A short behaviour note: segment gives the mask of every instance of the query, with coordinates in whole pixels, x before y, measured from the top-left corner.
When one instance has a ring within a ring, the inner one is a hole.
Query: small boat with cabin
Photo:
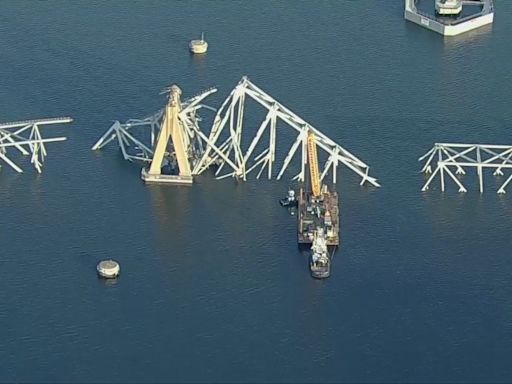
[[[296,207],[298,204],[298,202],[295,196],[295,192],[293,189],[289,189],[288,192],[287,197],[284,198],[279,201],[281,206],[286,207]]]
[[[322,228],[318,228],[314,233],[313,243],[311,247],[310,270],[313,278],[322,279],[330,277],[330,269],[331,261],[328,252],[327,242],[326,241],[324,231]]]

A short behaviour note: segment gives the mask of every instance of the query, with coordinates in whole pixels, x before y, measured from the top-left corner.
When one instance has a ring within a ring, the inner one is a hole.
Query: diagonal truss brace
[[[30,155],[32,163],[38,173],[41,173],[44,161],[47,155],[46,143],[62,141],[66,140],[66,137],[43,138],[41,132],[41,128],[47,125],[69,123],[73,121],[71,117],[62,117],[58,118],[53,118],[30,120],[5,123],[0,123],[0,158],[17,172],[21,173],[24,171],[8,156],[8,151],[15,150],[26,156]]]
[[[277,175],[277,179],[281,178],[300,147],[300,172],[292,179],[304,181],[307,161],[307,131],[313,131],[316,137],[318,147],[327,153],[328,157],[321,174],[322,180],[331,170],[334,184],[336,181],[336,175],[337,167],[342,163],[361,177],[361,185],[367,182],[375,186],[380,186],[376,179],[369,176],[369,167],[357,157],[339,145],[273,98],[250,81],[244,76],[218,110],[209,135],[205,140],[208,145],[202,156],[193,169],[193,174],[200,174],[214,164],[220,165],[217,171],[218,178],[235,177],[245,180],[248,174],[255,169],[260,168],[257,178],[267,169],[267,177],[271,180],[273,172],[272,168],[276,160],[277,132],[277,124],[278,120],[287,124],[297,135],[294,142],[291,146]],[[253,137],[246,152],[242,144],[245,101],[248,97],[253,100],[267,110],[266,116]],[[254,155],[255,148],[262,141],[265,131],[268,131],[268,144],[265,149],[258,154]],[[225,165],[232,169],[223,175],[218,175]]]
[[[200,129],[199,124],[201,120],[195,112],[200,108],[211,108],[203,104],[201,100],[217,90],[212,89],[184,102],[179,117],[186,135],[187,153],[191,166],[191,175],[198,175],[215,165],[217,178],[235,177],[246,180],[248,174],[258,169],[257,179],[266,171],[266,175],[270,180],[273,176],[276,164],[278,137],[283,130],[280,125],[284,123],[296,136],[277,173],[277,180],[281,179],[294,158],[300,157],[300,172],[292,178],[301,181],[305,179],[307,159],[307,133],[312,131],[315,135],[318,148],[327,153],[327,159],[321,172],[322,181],[330,173],[335,184],[338,166],[344,165],[361,177],[361,184],[368,183],[375,186],[380,186],[376,179],[369,175],[369,166],[325,135],[252,83],[244,76],[216,112],[209,134]],[[100,149],[116,140],[125,160],[151,162],[153,157],[156,140],[162,128],[165,110],[163,109],[142,120],[129,120],[125,123],[115,122],[93,146],[93,150]],[[247,138],[244,134],[244,125],[245,103],[248,99],[254,100],[267,111],[266,115],[254,134],[249,132],[250,141],[246,143]],[[136,136],[134,131],[135,127],[142,127],[152,135],[148,144]]]
[[[119,147],[124,159],[132,162],[137,161],[151,163],[153,157],[155,144],[163,122],[165,108],[162,108],[153,114],[143,119],[131,119],[123,123],[116,121],[111,126],[97,141],[91,148],[93,150],[98,150],[103,148],[110,143],[117,141]],[[204,98],[217,91],[215,88],[211,88],[183,102],[180,117],[184,123],[185,132],[190,141],[193,145],[190,149],[191,152],[202,151],[204,144],[196,132],[200,131],[198,124],[200,120],[196,113],[198,109],[202,108],[211,109],[211,107],[201,104]],[[147,132],[149,129],[149,134],[150,138],[148,143],[141,139],[139,129]]]

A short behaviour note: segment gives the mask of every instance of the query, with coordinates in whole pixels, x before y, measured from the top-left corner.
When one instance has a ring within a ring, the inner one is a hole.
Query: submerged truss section
[[[336,183],[336,172],[339,165],[345,165],[361,177],[361,185],[367,182],[375,186],[380,186],[376,179],[369,175],[369,167],[354,155],[339,145],[252,83],[247,77],[243,77],[219,109],[217,113],[207,141],[208,145],[204,153],[193,169],[193,174],[200,174],[213,165],[219,165],[215,175],[221,178],[233,176],[245,180],[249,173],[259,168],[258,179],[266,168],[269,180],[273,175],[273,166],[276,160],[276,148],[278,141],[278,121],[284,122],[296,136],[277,174],[277,179],[280,179],[297,152],[300,152],[300,171],[292,180],[305,181],[307,158],[307,140],[308,132],[312,131],[316,137],[317,147],[326,152],[328,157],[323,167],[321,175],[322,180],[331,170],[333,183]],[[255,133],[247,148],[243,145],[244,113],[245,102],[247,98],[254,100],[267,111],[266,116]],[[264,134],[268,130],[268,141],[263,150],[256,154],[254,153]],[[230,169],[221,176],[220,174],[226,165]]]
[[[47,156],[46,143],[62,141],[66,140],[66,137],[43,138],[41,134],[41,128],[46,125],[69,123],[73,121],[71,117],[62,117],[58,118],[52,118],[22,121],[4,123],[0,123],[0,158],[17,172],[22,173],[23,171],[9,156],[10,152],[18,152],[26,156],[31,155],[31,162],[34,166],[37,172],[41,173],[43,164],[46,156]]]
[[[430,175],[423,187],[422,191],[428,190],[431,183],[437,175],[439,176],[441,185],[441,191],[445,191],[445,174],[451,178],[458,187],[458,192],[467,192],[459,176],[467,174],[465,168],[475,168],[479,182],[480,194],[484,191],[483,174],[484,169],[494,169],[493,175],[498,176],[504,176],[503,170],[512,169],[512,146],[502,145],[462,144],[437,143],[426,154],[419,158],[419,161],[426,161],[421,171]],[[512,179],[512,173],[503,183],[496,193],[502,194],[506,193],[506,188]],[[436,168],[432,171],[434,163]]]

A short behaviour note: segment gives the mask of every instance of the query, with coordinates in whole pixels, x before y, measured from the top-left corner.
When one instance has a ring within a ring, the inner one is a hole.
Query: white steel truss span
[[[361,185],[367,182],[374,186],[381,186],[374,177],[369,176],[369,166],[325,135],[252,83],[244,76],[218,110],[208,135],[199,128],[200,121],[195,112],[202,107],[213,109],[201,103],[205,97],[217,91],[212,89],[184,102],[179,117],[190,140],[190,144],[187,152],[191,165],[192,175],[199,175],[214,165],[217,165],[216,178],[235,177],[244,180],[250,172],[259,168],[258,179],[266,168],[268,179],[272,178],[276,160],[278,121],[284,122],[296,135],[295,139],[283,161],[276,178],[280,180],[296,154],[300,151],[300,172],[292,178],[299,181],[305,181],[307,158],[307,132],[314,131],[318,148],[326,152],[327,157],[321,173],[322,181],[331,171],[333,183],[336,183],[337,166],[344,165],[361,177]],[[116,139],[125,159],[151,162],[158,132],[162,125],[164,109],[143,120],[129,120],[123,124],[117,120],[95,144],[92,149],[100,149]],[[246,131],[243,136],[245,103],[246,98],[254,100],[266,110],[266,116],[255,133]],[[151,131],[150,143],[146,144],[131,133],[132,129],[139,126],[144,126]],[[268,131],[268,143],[263,143],[264,131]],[[255,155],[259,144],[267,147]],[[247,135],[251,136],[250,143],[241,142]],[[135,154],[129,151],[131,147],[137,150]],[[222,174],[223,169],[228,169]]]
[[[31,155],[31,161],[38,173],[42,173],[42,168],[47,152],[45,144],[51,142],[65,141],[66,137],[43,138],[41,134],[41,128],[46,125],[69,123],[73,121],[71,117],[62,117],[58,118],[52,118],[12,122],[6,123],[0,123],[0,158],[17,172],[21,173],[24,171],[7,155],[11,150],[15,150],[26,156]]]
[[[498,176],[504,176],[503,170],[512,168],[512,146],[502,145],[464,144],[442,143],[437,143],[426,154],[419,158],[419,161],[426,161],[421,171],[430,175],[423,187],[422,191],[428,190],[431,183],[436,176],[440,176],[441,190],[445,191],[445,174],[449,176],[455,183],[458,187],[458,192],[468,192],[457,175],[466,175],[466,168],[475,168],[478,177],[480,194],[484,191],[483,174],[484,169],[494,169],[493,175]],[[512,179],[512,173],[503,183],[496,193],[502,194],[506,193],[506,188]],[[436,163],[433,172],[432,170],[434,162]]]
[[[332,181],[336,184],[336,175],[337,167],[342,164],[349,168],[361,177],[361,185],[367,182],[375,186],[380,186],[376,179],[369,175],[369,166],[339,145],[252,83],[247,77],[243,77],[224,102],[217,112],[211,131],[206,141],[208,145],[201,158],[197,161],[193,170],[193,174],[201,174],[213,164],[218,164],[216,174],[217,178],[236,177],[245,180],[248,174],[259,167],[258,179],[266,168],[269,180],[273,175],[273,166],[276,160],[277,124],[279,119],[296,132],[296,138],[289,150],[277,175],[277,180],[281,178],[296,153],[300,149],[300,172],[292,179],[304,182],[307,162],[307,133],[312,130],[316,136],[317,146],[327,153],[328,157],[321,174],[321,180],[332,170]],[[242,137],[244,114],[244,108],[247,97],[251,98],[267,110],[266,117],[260,125],[245,152],[242,143]],[[266,129],[269,131],[268,146],[255,156],[254,151],[261,140]],[[226,165],[230,168],[224,175],[219,174]],[[228,132],[221,138],[223,131]]]

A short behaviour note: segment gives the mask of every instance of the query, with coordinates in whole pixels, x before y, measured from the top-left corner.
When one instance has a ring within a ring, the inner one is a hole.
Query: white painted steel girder
[[[0,158],[17,172],[22,173],[23,171],[8,155],[8,151],[15,150],[26,156],[31,155],[31,162],[34,166],[37,172],[41,173],[43,164],[47,153],[45,143],[62,141],[66,140],[66,137],[43,138],[41,134],[41,128],[47,125],[69,123],[73,121],[71,117],[60,117],[58,118],[52,118],[29,120],[4,123],[0,123]]]
[[[437,175],[439,176],[441,185],[441,191],[445,191],[445,173],[453,180],[458,187],[459,192],[468,192],[461,180],[457,175],[466,175],[466,168],[475,168],[478,177],[480,194],[484,191],[483,173],[485,169],[494,169],[493,175],[498,176],[504,176],[503,170],[512,169],[512,146],[504,145],[468,144],[442,143],[435,143],[434,147],[422,156],[418,161],[425,161],[421,171],[426,174],[430,174],[430,176],[422,187],[422,191],[428,190],[430,185]],[[496,193],[502,194],[506,193],[506,188],[512,179],[512,173],[501,185]]]

